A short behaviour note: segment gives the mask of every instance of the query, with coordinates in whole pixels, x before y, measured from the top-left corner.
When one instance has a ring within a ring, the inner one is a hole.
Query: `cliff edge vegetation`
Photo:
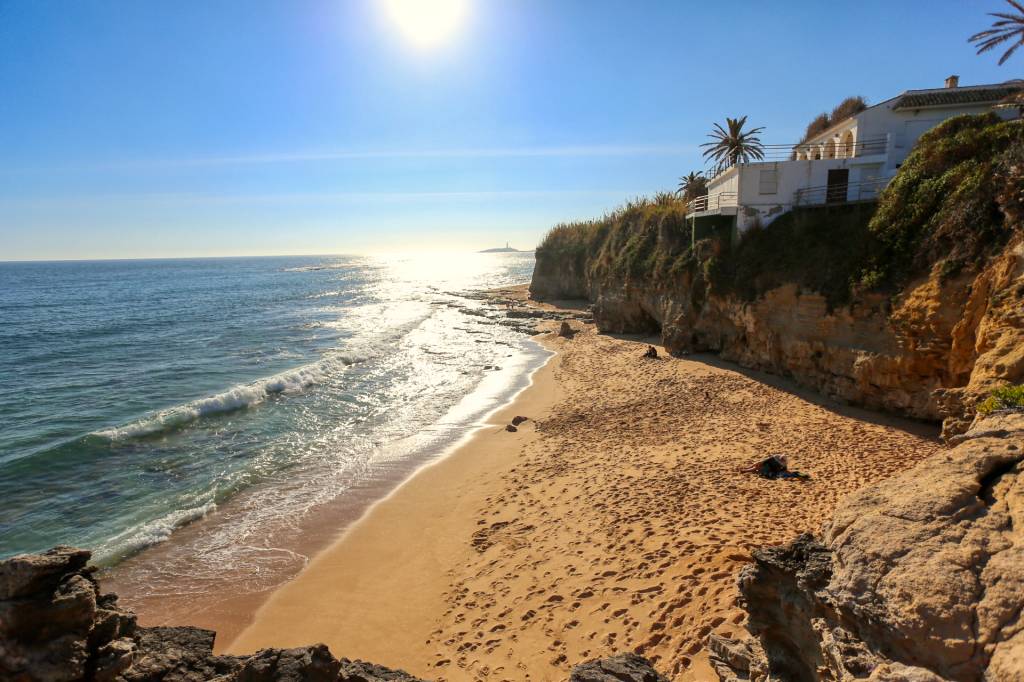
[[[842,400],[926,420],[945,420],[947,436],[962,432],[971,424],[976,404],[1001,385],[1021,382],[1024,370],[1024,124],[990,115],[955,117],[925,134],[877,202],[802,208],[784,214],[765,227],[754,227],[737,238],[727,223],[695,230],[686,218],[686,202],[670,193],[637,199],[599,219],[554,226],[538,248],[531,293],[536,299],[587,298],[594,303],[596,322],[602,330],[613,332],[660,333],[671,352],[712,351],[746,366],[782,374]]]

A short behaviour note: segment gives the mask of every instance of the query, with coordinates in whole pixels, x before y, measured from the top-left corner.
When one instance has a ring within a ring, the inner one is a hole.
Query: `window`
[[[771,170],[759,170],[759,194],[776,194],[778,191],[778,171],[773,169]]]

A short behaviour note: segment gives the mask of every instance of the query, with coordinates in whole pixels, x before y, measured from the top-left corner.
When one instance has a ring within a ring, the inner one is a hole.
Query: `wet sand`
[[[335,654],[401,668],[428,679],[564,680],[572,663],[621,651],[638,651],[673,680],[711,679],[703,644],[709,632],[731,634],[743,627],[734,578],[755,546],[786,542],[801,532],[817,529],[844,495],[906,469],[940,449],[935,428],[833,404],[782,380],[730,367],[710,357],[642,358],[648,340],[613,338],[587,328],[570,340],[550,332],[539,338],[558,354],[535,374],[533,384],[460,449],[416,474],[319,555],[293,580],[275,591],[246,629],[226,649],[241,654],[265,647],[326,642]],[[767,481],[739,470],[770,453],[787,453],[791,467],[811,475],[810,482]],[[504,427],[516,414],[531,418],[514,433]]]

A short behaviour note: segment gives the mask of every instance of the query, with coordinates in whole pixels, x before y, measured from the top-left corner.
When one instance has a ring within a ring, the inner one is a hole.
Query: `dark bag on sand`
[[[793,472],[789,471],[785,458],[778,455],[771,455],[760,463],[757,470],[757,474],[763,478],[774,480],[777,479],[797,479],[806,480],[810,478],[808,475],[798,472]]]

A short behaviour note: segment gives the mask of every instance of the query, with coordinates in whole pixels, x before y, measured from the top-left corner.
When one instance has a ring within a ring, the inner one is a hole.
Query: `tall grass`
[[[688,245],[689,233],[685,219],[687,202],[671,192],[660,192],[650,197],[637,197],[599,218],[595,219],[557,224],[548,231],[537,250],[538,257],[555,256],[569,261],[581,272],[585,271],[594,276],[609,274],[632,276],[645,276],[661,269],[669,260],[673,260]]]

